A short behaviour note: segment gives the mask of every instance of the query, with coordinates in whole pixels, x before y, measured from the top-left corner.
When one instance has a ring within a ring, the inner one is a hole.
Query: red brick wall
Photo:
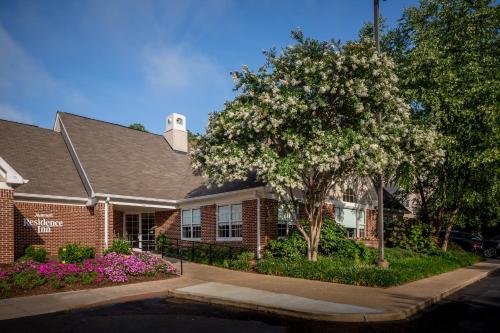
[[[268,199],[261,199],[261,251],[263,251],[271,239],[276,239],[278,236],[278,203],[276,200]]]
[[[200,207],[201,221],[201,236],[203,242],[212,243],[216,243],[216,237],[217,229],[216,225],[217,221],[216,214],[216,209],[217,209],[216,205],[209,205]]]
[[[256,251],[257,245],[257,199],[247,200],[242,202],[243,225],[242,236],[242,241],[217,241],[217,205],[200,206],[201,222],[201,241],[207,243],[225,244],[233,246],[244,246]],[[261,199],[261,243],[264,248],[269,240],[277,237],[277,201],[268,199]],[[163,232],[170,238],[181,239],[181,231],[180,210],[175,211],[159,212],[156,213],[156,221],[157,225],[156,234]]]
[[[14,202],[14,212],[15,254],[16,258],[22,255],[25,247],[29,245],[35,245],[42,246],[48,250],[51,255],[56,255],[58,248],[67,243],[80,243],[84,245],[95,247],[98,255],[102,253],[104,240],[103,241],[104,227],[104,204],[99,204],[94,207],[89,207],[81,205],[68,205],[44,203],[20,202]],[[23,226],[23,219],[26,218],[34,219],[36,213],[53,213],[53,220],[63,221],[63,227],[52,227],[50,233],[38,233],[33,227]]]
[[[165,233],[170,238],[175,238],[180,239],[180,210],[171,210],[169,211],[160,211],[155,213],[155,220],[156,226],[155,233],[157,237],[161,233]]]
[[[0,264],[11,263],[14,261],[14,234],[13,201],[13,190],[9,189],[0,189]]]

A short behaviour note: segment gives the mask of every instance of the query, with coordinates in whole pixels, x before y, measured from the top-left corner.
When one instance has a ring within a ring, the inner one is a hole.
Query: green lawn
[[[321,256],[317,262],[310,262],[305,259],[272,258],[259,260],[254,268],[260,273],[340,283],[356,285],[386,287],[397,285],[450,271],[462,267],[471,265],[482,260],[480,257],[457,248],[453,248],[444,253],[440,251],[433,255],[415,254],[410,251],[396,248],[386,248],[386,258],[390,263],[390,268],[382,269],[371,263],[365,263],[348,259],[339,259]]]

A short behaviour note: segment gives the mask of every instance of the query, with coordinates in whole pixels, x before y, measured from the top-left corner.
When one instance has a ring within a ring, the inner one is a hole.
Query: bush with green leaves
[[[41,247],[34,247],[33,245],[29,245],[25,250],[23,258],[26,259],[31,259],[36,262],[42,263],[47,262],[48,258],[47,259],[48,253],[48,252],[45,248]]]
[[[119,238],[114,240],[113,239],[113,244],[104,251],[104,255],[108,255],[107,254],[112,252],[120,254],[129,255],[131,254],[132,250],[130,243],[127,240]]]
[[[171,241],[164,232],[162,232],[156,237],[155,242],[155,247],[157,251],[162,251],[166,248],[168,249],[171,244]]]
[[[73,244],[68,244],[58,249],[58,254],[59,258],[62,263],[82,263],[86,259],[95,258],[95,248],[86,246],[76,243],[71,243]]]
[[[13,282],[14,286],[18,287],[25,290],[29,290],[34,288],[34,287],[42,285],[46,283],[46,279],[35,270],[34,269],[24,270],[26,271],[17,272],[13,274]]]
[[[255,269],[258,273],[332,282],[356,285],[387,287],[401,284],[439,274],[459,268],[471,265],[481,260],[483,258],[458,248],[453,248],[445,252],[438,249],[436,254],[428,254],[416,253],[408,249],[392,248],[386,248],[386,257],[390,263],[389,269],[381,268],[372,263],[360,262],[350,259],[335,257],[319,256],[317,262],[308,261],[305,257],[299,258],[267,258],[257,261]]]
[[[369,249],[363,244],[350,239],[346,239],[346,231],[344,227],[330,219],[325,219],[323,225],[320,236],[319,249],[319,253],[324,256],[329,256],[343,258],[347,258],[364,261],[373,261],[376,255],[373,250]],[[268,245],[265,257],[301,258],[305,256],[307,251],[307,245],[304,239],[297,230],[293,230],[286,239],[275,240],[271,240]]]
[[[427,224],[415,219],[398,219],[400,220],[395,220],[386,225],[386,237],[387,245],[391,247],[395,247],[412,250],[412,251],[420,253],[433,253],[437,251],[437,246],[435,240],[433,239],[434,229],[431,225]]]
[[[11,297],[12,292],[12,288],[8,281],[5,279],[0,279],[0,299],[7,298]]]

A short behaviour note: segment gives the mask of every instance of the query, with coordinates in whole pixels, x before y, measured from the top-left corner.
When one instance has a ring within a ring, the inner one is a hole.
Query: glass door
[[[139,249],[140,247],[139,237],[140,233],[139,214],[126,214],[125,217],[125,235],[126,239],[130,242],[132,248],[135,249]]]
[[[141,213],[141,249],[145,251],[150,251],[154,250],[155,234],[155,213]]]

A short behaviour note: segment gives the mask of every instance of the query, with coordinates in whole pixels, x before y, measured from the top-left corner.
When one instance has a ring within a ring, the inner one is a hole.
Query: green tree
[[[441,145],[445,150],[445,160],[442,166],[425,165],[410,172],[417,181],[415,189],[421,193],[428,214],[437,226],[447,230],[442,247],[447,248],[449,232],[458,223],[491,224],[498,223],[500,210],[500,162],[500,126],[499,99],[500,57],[498,28],[500,24],[500,11],[494,0],[422,0],[418,6],[407,9],[402,17],[399,27],[388,34],[383,45],[397,62],[401,88],[412,109],[414,121],[423,125],[436,128],[441,135]]]
[[[392,60],[384,54],[377,54],[372,40],[348,43],[342,46],[337,43],[304,38],[301,32],[293,32],[296,43],[277,53],[274,49],[265,53],[267,62],[256,72],[244,67],[242,71],[233,73],[238,95],[234,100],[227,102],[223,111],[210,115],[206,135],[199,138],[193,153],[193,166],[204,174],[210,182],[218,184],[237,179],[245,179],[249,171],[255,172],[257,176],[271,186],[281,201],[286,203],[299,231],[308,244],[308,260],[317,261],[318,247],[323,220],[322,209],[334,185],[351,176],[368,176],[401,164],[406,160],[405,142],[422,142],[423,138],[412,137],[420,133],[409,126],[409,106],[398,96],[397,81]],[[299,204],[304,206],[306,218],[303,222],[296,217]],[[432,141],[433,133],[421,132]],[[378,125],[379,114],[383,121]]]
[[[133,123],[128,126],[129,128],[144,132],[145,132],[149,133],[148,132],[144,126],[143,124],[137,123]]]

